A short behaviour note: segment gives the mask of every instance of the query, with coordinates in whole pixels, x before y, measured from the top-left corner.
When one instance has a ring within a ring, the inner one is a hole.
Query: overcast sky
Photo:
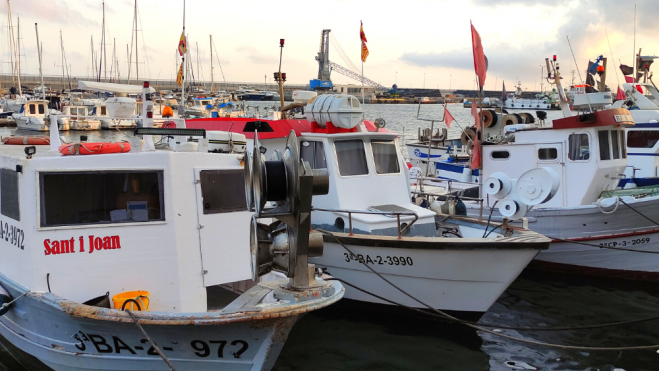
[[[631,65],[633,56],[634,3],[620,0],[558,1],[520,0],[389,0],[262,1],[250,0],[232,1],[186,0],[186,30],[196,69],[198,44],[201,74],[210,80],[209,34],[213,36],[223,72],[215,59],[215,79],[228,81],[263,82],[266,75],[269,83],[278,66],[279,38],[286,39],[282,71],[287,72],[288,82],[305,83],[318,76],[316,57],[322,29],[329,28],[351,61],[360,69],[359,21],[363,21],[370,54],[364,68],[366,76],[387,86],[397,82],[400,87],[423,87],[430,88],[474,88],[474,79],[469,22],[479,31],[490,63],[485,88],[501,90],[502,80],[510,91],[518,78],[528,90],[539,89],[541,70],[545,58],[557,53],[564,75],[570,80],[570,70],[576,69],[566,37],[570,39],[582,77],[588,61],[602,54],[615,62]],[[34,24],[38,22],[43,51],[44,74],[61,75],[60,29],[62,33],[67,58],[74,75],[85,76],[91,73],[91,37],[97,52],[100,47],[102,19],[102,0],[11,0],[14,27],[20,16],[23,73],[38,74],[38,62]],[[140,77],[171,78],[176,74],[176,49],[183,25],[183,0],[138,0]],[[127,75],[126,48],[131,42],[134,0],[105,0],[108,65],[115,40],[122,79]],[[644,55],[659,55],[658,27],[659,0],[637,0],[636,48],[642,47]],[[5,73],[11,72],[6,0],[0,0],[2,31],[0,42],[2,53],[0,68]],[[330,60],[349,68],[335,48],[330,47]],[[355,81],[332,72],[332,81],[342,84]],[[618,84],[611,68],[608,84]],[[612,60],[606,33],[613,53]]]

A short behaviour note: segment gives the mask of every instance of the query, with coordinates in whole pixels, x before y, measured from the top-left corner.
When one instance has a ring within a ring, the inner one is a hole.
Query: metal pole
[[[281,69],[282,60],[283,56],[283,50],[284,44],[280,40],[280,52],[279,73],[279,84],[281,111],[281,115],[280,119],[286,119],[286,114],[283,109],[284,109],[285,101],[284,97],[283,80]]]
[[[210,36],[210,50],[211,68],[211,95],[214,91],[214,84],[213,65],[213,46],[212,35],[208,35]]]
[[[18,87],[19,95],[22,99],[22,89],[20,75],[20,17],[17,17],[17,33],[18,49],[17,62],[18,60],[17,69],[17,75]]]
[[[103,39],[102,37],[103,43],[102,47],[103,49],[103,54],[104,58],[103,62],[104,66],[104,79],[106,83],[107,81],[107,52],[106,48],[105,27],[105,15],[104,0],[103,2]]]
[[[137,11],[137,0],[135,0],[134,16],[135,20],[135,44],[136,64],[136,83],[139,83],[139,67],[138,48],[138,38],[137,34],[138,30]],[[185,20],[184,18],[184,22],[185,24]],[[185,9],[185,4],[184,7]]]

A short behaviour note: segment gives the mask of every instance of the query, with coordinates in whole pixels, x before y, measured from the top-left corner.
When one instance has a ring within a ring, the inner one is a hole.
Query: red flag
[[[629,76],[625,76],[625,79],[627,83],[633,83],[635,82],[633,77]],[[636,90],[643,94],[643,90],[642,87],[637,85],[636,88]]]
[[[478,169],[480,166],[480,157],[481,159],[480,151],[480,147],[478,137],[476,136],[473,141],[474,142],[474,146],[472,150],[472,157],[470,167],[473,170]]]
[[[618,85],[616,100],[625,100],[626,98],[624,91]]]
[[[475,72],[479,79],[479,84],[481,88],[484,86],[486,78],[487,62],[483,50],[480,36],[473,26],[473,24],[471,25],[472,41],[474,64]]]
[[[453,116],[451,114],[445,106],[445,122],[448,128],[450,128],[450,124],[455,120]]]
[[[475,102],[475,98],[474,101],[472,103],[471,114],[474,118],[475,120],[475,124],[477,131],[481,131],[480,116],[478,113],[476,100]]]

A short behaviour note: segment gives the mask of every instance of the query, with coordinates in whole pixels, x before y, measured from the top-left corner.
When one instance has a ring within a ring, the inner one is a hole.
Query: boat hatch
[[[214,285],[244,280],[251,278],[250,257],[249,249],[236,249],[235,246],[249,246],[250,236],[246,233],[227,233],[226,229],[213,227],[224,225],[238,224],[249,225],[252,213],[248,211],[245,196],[244,171],[242,167],[231,169],[224,168],[220,169],[195,168],[198,227],[202,260],[204,286],[208,287]]]

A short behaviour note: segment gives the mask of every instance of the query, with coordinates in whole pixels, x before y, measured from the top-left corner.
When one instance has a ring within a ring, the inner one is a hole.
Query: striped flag
[[[182,56],[187,52],[187,42],[184,31],[183,32],[180,39],[178,47],[179,54]]]
[[[179,86],[182,86],[183,76],[183,63],[181,63],[179,70],[177,74],[177,78],[176,80]]]
[[[367,40],[363,29],[363,23],[360,22],[361,26],[360,30],[361,48],[361,58],[362,62],[366,62],[367,57],[369,56],[369,52],[367,47],[366,44]]]

